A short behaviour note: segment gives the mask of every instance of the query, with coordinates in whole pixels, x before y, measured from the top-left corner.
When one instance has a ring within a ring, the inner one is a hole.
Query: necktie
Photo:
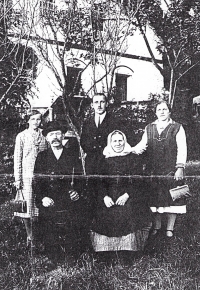
[[[100,125],[100,116],[98,116],[97,125],[98,128]]]

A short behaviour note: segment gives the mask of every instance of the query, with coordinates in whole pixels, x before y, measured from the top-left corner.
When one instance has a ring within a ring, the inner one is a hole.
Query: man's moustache
[[[58,142],[60,141],[57,139],[53,139],[55,140],[52,140],[51,144]]]

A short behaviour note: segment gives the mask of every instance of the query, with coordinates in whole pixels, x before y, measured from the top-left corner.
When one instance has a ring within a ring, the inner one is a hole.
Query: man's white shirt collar
[[[53,149],[53,148],[52,146],[52,150],[57,160],[59,159],[63,151],[63,148],[59,149]]]
[[[106,112],[102,113],[104,114],[95,114],[95,123],[98,128],[98,125],[102,123],[106,115]]]

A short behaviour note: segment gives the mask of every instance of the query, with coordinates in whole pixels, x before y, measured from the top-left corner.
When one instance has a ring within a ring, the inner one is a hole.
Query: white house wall
[[[117,64],[121,66],[116,72],[121,74],[125,74],[129,76],[127,79],[127,100],[142,101],[148,99],[150,93],[159,93],[163,87],[163,78],[160,73],[155,67],[151,61],[136,59],[132,58],[120,57]],[[52,99],[56,98],[62,94],[62,91],[52,71],[40,57],[38,50],[36,52],[41,60],[38,66],[38,73],[35,81],[37,89],[33,88],[35,96],[34,100],[30,99],[33,106],[47,106],[51,105]],[[133,36],[129,36],[126,43],[127,49],[124,53],[134,56],[135,58],[140,57],[152,59],[151,58],[141,33],[137,30]],[[87,92],[91,87],[93,83],[93,75],[92,68],[90,67],[82,73],[82,85],[85,92]],[[152,30],[148,26],[145,31],[155,58],[161,60],[161,56],[156,49],[156,39]],[[56,54],[54,51],[54,46],[49,44],[48,47],[48,55],[52,61],[55,68],[60,76],[62,81],[62,74],[60,64]],[[30,1],[24,0],[15,0],[18,4],[17,8],[23,7],[22,3],[26,2],[33,10],[38,5],[39,1],[37,0]],[[48,33],[48,30],[43,29],[39,29],[39,21],[35,25],[35,32],[41,34],[51,40],[51,34]],[[102,81],[97,83],[97,91],[100,92],[106,91],[106,82],[104,78]],[[104,75],[102,67],[98,66],[96,68],[96,81]],[[71,54],[68,58],[66,55],[66,66],[70,65],[69,58],[70,60]],[[63,8],[65,1],[61,1],[55,0],[61,4],[60,8]],[[34,49],[34,41],[30,44]],[[113,86],[115,86],[115,77],[114,79]],[[78,51],[74,50],[76,56]],[[110,80],[110,76],[108,76],[108,81]],[[91,96],[92,91],[88,94]],[[35,19],[36,23],[37,19]]]
[[[126,52],[126,53],[134,55],[146,57],[150,57],[150,55],[145,43],[145,42],[141,33],[139,30],[139,29],[134,32],[134,36],[129,36],[128,39],[128,48]],[[152,51],[156,59],[162,60],[162,57],[156,48],[157,44],[157,40],[158,40],[153,31],[150,27],[147,26],[145,30],[145,33],[149,43]]]
[[[163,87],[163,78],[160,73],[153,65],[151,62],[144,61],[138,60],[123,59],[122,61],[124,64],[126,63],[132,68],[134,72],[127,80],[127,100],[130,101],[139,101],[148,100],[149,94],[152,93],[160,93]]]
[[[148,100],[149,94],[152,93],[158,93],[162,91],[163,85],[163,78],[159,71],[155,67],[151,62],[143,60],[132,59],[123,57],[121,57],[118,63],[121,67],[116,71],[117,73],[129,75],[127,79],[127,101],[139,101]],[[44,62],[39,65],[38,70],[38,75],[36,81],[37,90],[35,90],[35,94],[37,97],[31,101],[34,106],[44,105],[49,106],[53,100],[62,94],[62,91],[52,71],[51,71]],[[91,67],[89,67],[82,73],[82,85],[85,92],[87,92],[92,87],[93,81],[93,72]],[[104,78],[102,81],[98,82],[96,86],[98,92],[106,92],[106,82]],[[99,80],[104,74],[104,70],[98,65],[95,70],[96,72],[96,80]],[[61,76],[61,69],[58,61],[54,60],[54,64]],[[70,66],[70,62],[66,61],[66,66]],[[112,85],[115,86],[115,77]],[[88,95],[91,96],[92,92],[91,90]],[[110,77],[108,75],[108,81],[110,81]],[[84,64],[82,67],[84,68]]]

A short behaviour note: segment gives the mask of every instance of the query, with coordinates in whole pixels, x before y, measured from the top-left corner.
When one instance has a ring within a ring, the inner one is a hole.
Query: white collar
[[[95,114],[95,123],[97,127],[99,122],[100,120],[100,125],[102,123],[106,115],[106,111],[102,114]]]
[[[158,119],[153,122],[151,123],[158,125],[156,124],[160,124],[160,123]],[[173,120],[170,118],[168,122],[165,124],[169,124],[173,123]]]
[[[172,118],[171,120],[170,118],[168,122],[164,122],[164,123],[158,121],[158,119],[153,123],[156,124],[157,130],[160,135],[164,129],[165,130],[169,124],[172,124],[173,120],[172,122]]]
[[[53,149],[53,147],[51,147],[54,154],[57,160],[59,159],[63,151],[63,147],[60,149]]]

